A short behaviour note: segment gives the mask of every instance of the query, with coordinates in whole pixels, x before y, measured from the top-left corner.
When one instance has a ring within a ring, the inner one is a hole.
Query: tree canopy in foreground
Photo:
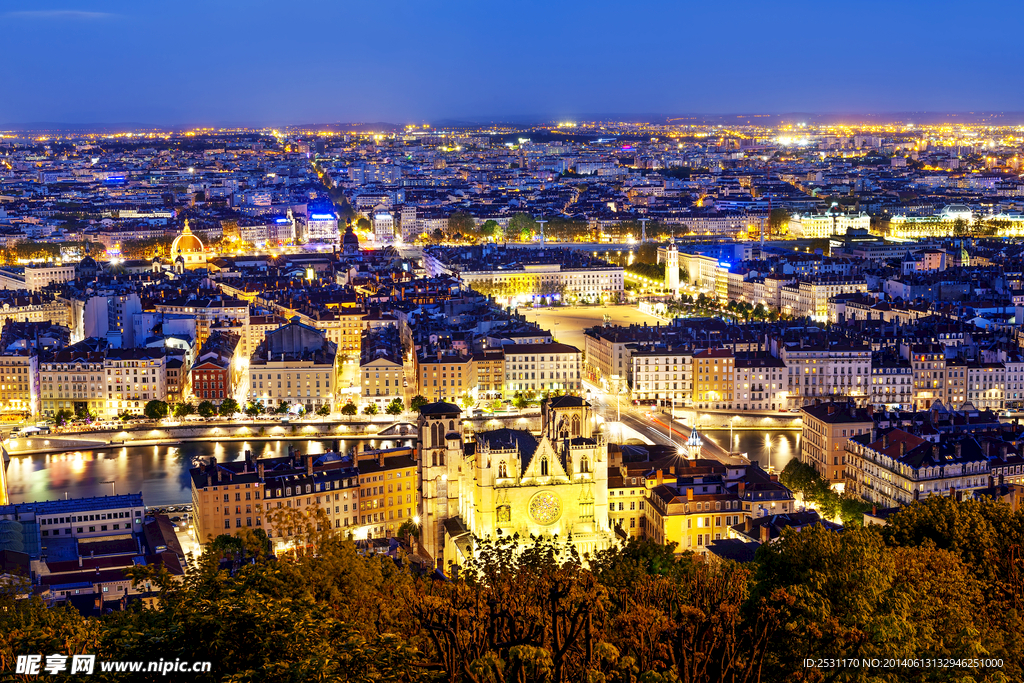
[[[409,561],[360,554],[355,543],[332,530],[323,516],[276,520],[293,528],[296,552],[280,559],[268,556],[266,538],[252,533],[216,539],[183,584],[152,568],[136,567],[133,577],[159,586],[160,605],[87,618],[68,608],[47,609],[39,599],[0,602],[0,671],[10,673],[17,654],[95,653],[98,660],[210,660],[214,672],[188,676],[197,681],[465,681],[470,683],[596,681],[609,683],[831,681],[893,682],[1022,680],[1021,558],[1024,515],[998,503],[931,498],[893,516],[888,527],[854,528],[837,533],[818,528],[784,534],[781,540],[762,548],[750,564],[712,561],[639,539],[588,558],[578,557],[563,539],[535,539],[520,553],[510,537],[480,542],[478,555],[451,578],[415,571]],[[806,659],[887,659],[1002,660],[1002,667],[806,667]],[[131,680],[169,680],[156,674],[133,674]],[[129,680],[97,672],[91,680]]]

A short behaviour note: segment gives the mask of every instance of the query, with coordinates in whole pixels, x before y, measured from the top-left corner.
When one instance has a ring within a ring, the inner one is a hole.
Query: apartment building
[[[570,345],[555,343],[543,344],[511,344],[503,347],[505,358],[505,376],[506,390],[513,393],[532,393],[538,396],[548,392],[578,393],[582,387],[581,356],[579,349]]]
[[[219,463],[216,458],[201,461],[198,467],[190,470],[193,517],[197,540],[205,544],[221,534],[232,534],[241,529],[263,529],[267,534],[275,551],[287,550],[298,529],[289,526],[284,514],[288,510],[311,515],[322,509],[333,528],[356,530],[359,516],[359,474],[351,461],[331,452],[317,456],[293,454],[289,448],[289,456],[255,459],[249,451],[244,460]]]
[[[910,362],[894,355],[880,354],[874,354],[872,360],[871,370],[870,405],[877,410],[908,410],[912,409],[914,398],[914,383],[913,372]]]
[[[786,368],[785,363],[765,352],[738,353],[735,359],[735,402],[736,410],[751,411],[771,411],[784,410],[786,405]]]
[[[855,342],[829,342],[818,345],[798,344],[783,345],[780,349],[780,357],[786,365],[787,379],[787,397],[790,408],[800,408],[812,400],[835,396],[845,396],[861,406],[868,401],[871,372],[871,350],[868,345]]]
[[[800,456],[801,462],[812,466],[822,478],[834,486],[843,484],[845,475],[845,455],[847,439],[864,434],[871,434],[874,424],[870,410],[858,408],[853,404],[848,402],[838,403],[830,401],[806,406],[801,409],[801,415],[803,419]]]
[[[100,417],[109,417],[105,361],[106,353],[88,340],[44,356],[39,363],[39,388],[42,414],[51,417],[62,411],[74,414],[91,414]]]
[[[112,417],[123,413],[142,414],[146,404],[151,400],[166,401],[166,369],[167,353],[162,349],[144,348],[142,349],[108,349],[103,362],[106,379],[106,398],[105,415]]]
[[[362,348],[359,372],[362,380],[360,390],[362,402],[368,404],[373,403],[381,411],[395,399],[405,402],[405,388],[406,384],[402,346],[398,329],[394,325],[367,330],[362,333]]]
[[[914,380],[914,406],[916,410],[927,410],[937,400],[949,406],[952,386],[947,384],[947,380],[955,379],[947,376],[945,348],[942,344],[917,344],[913,345],[903,344],[901,348],[901,355],[911,363]],[[957,374],[956,381],[966,381],[966,368],[957,366],[954,370]]]
[[[800,317],[809,317],[818,322],[838,322],[829,318],[829,300],[837,296],[846,294],[867,293],[867,281],[862,277],[839,278],[823,277],[810,280],[800,280],[797,286],[797,303],[795,309],[790,312],[794,315]]]
[[[633,385],[632,395],[635,401],[657,401],[659,405],[674,405],[678,408],[692,404],[694,389],[694,352],[689,350],[663,348],[659,349],[636,350],[631,357]]]
[[[975,361],[967,364],[967,382],[966,401],[971,403],[976,409],[983,410],[1001,411],[1005,408],[1006,369],[1003,363],[984,363]],[[958,406],[963,405],[962,401]]]
[[[776,475],[768,475],[755,464],[740,467],[723,465],[713,460],[691,459],[686,466],[671,471],[657,470],[653,479],[648,479],[649,490],[647,504],[646,537],[658,543],[676,543],[676,553],[688,552],[705,553],[708,545],[730,537],[729,528],[747,520],[773,514],[784,514],[795,510],[795,501],[792,492],[778,482]]]
[[[323,333],[307,325],[297,322],[292,322],[268,333],[249,361],[249,400],[262,403],[266,406],[276,406],[284,403],[305,408],[306,412],[314,412],[324,405],[333,410],[335,398],[338,394],[337,378],[339,357],[336,345],[325,338]]]
[[[226,399],[235,398],[235,391],[243,376],[240,370],[242,356],[240,346],[241,337],[230,333],[214,332],[206,341],[191,369],[191,379],[192,393],[199,401],[210,401],[218,405]]]
[[[849,484],[854,493],[882,507],[902,506],[930,496],[973,495],[974,491],[990,486],[990,461],[987,451],[991,439],[968,434],[948,435],[934,442],[897,428],[875,436],[867,432],[848,440],[845,446]],[[998,443],[996,449],[1013,447],[1006,444]]]
[[[418,394],[426,398],[428,402],[447,401],[452,402],[465,395],[473,388],[471,384],[471,357],[460,353],[438,351],[431,355],[421,354],[417,356],[417,370]]]
[[[476,388],[476,399],[500,399],[504,397],[505,379],[506,372],[505,367],[505,354],[503,349],[486,349],[481,352],[473,354],[471,358],[471,385]]]
[[[698,409],[709,410],[734,409],[735,373],[735,357],[730,349],[716,348],[697,351],[693,355],[694,396],[693,403]]]
[[[356,462],[359,475],[359,525],[368,538],[387,538],[394,537],[404,522],[414,520],[418,513],[418,497],[417,463],[411,446],[384,450],[368,450],[356,454]]]

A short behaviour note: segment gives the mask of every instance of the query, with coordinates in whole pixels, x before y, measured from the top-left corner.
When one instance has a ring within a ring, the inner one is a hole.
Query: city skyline
[[[856,7],[817,7],[801,1],[774,8],[751,3],[729,6],[653,3],[627,10],[613,3],[518,5],[514,14],[456,2],[440,7],[398,2],[387,12],[368,4],[303,3],[286,12],[266,3],[175,4],[173,8],[100,1],[59,5],[15,3],[0,18],[8,29],[10,53],[23,56],[7,78],[7,96],[0,108],[0,125],[133,123],[161,126],[293,125],[343,121],[387,121],[399,124],[451,120],[573,119],[587,112],[619,112],[621,116],[681,115],[687,112],[934,112],[1024,112],[1024,95],[1011,85],[1021,65],[1010,32],[1024,10],[987,2],[976,11],[1001,17],[980,45],[952,52],[962,19],[945,4],[860,2]],[[893,69],[894,55],[913,48],[917,40],[921,47],[903,68]],[[942,68],[923,66],[937,55]],[[906,35],[890,28],[913,26]]]

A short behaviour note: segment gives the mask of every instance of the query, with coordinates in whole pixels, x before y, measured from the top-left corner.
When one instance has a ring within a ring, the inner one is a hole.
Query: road
[[[558,342],[574,346],[584,350],[584,330],[596,326],[604,325],[604,316],[608,314],[610,324],[618,325],[641,324],[652,326],[666,324],[664,320],[642,312],[633,306],[625,305],[610,305],[606,306],[571,307],[554,307],[530,309],[524,308],[518,309],[527,321],[534,322],[544,329],[549,330]]]
[[[676,447],[683,457],[687,457],[686,444],[691,432],[691,427],[680,420],[671,418],[659,409],[655,410],[636,408],[623,396],[617,407],[614,395],[605,392],[593,385],[585,382],[584,387],[589,393],[588,399],[600,415],[609,423],[618,421],[637,432],[645,439],[655,444]],[[736,464],[744,464],[748,461],[743,457],[731,455],[705,438],[702,453],[703,457],[716,459],[722,462]]]

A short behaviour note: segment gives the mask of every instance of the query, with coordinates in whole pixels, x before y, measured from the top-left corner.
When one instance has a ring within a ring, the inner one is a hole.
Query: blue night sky
[[[601,1],[431,2],[420,0],[334,1],[192,0],[156,1],[5,0],[0,6],[5,58],[0,123],[276,124],[351,121],[419,122],[466,118],[567,117],[605,113],[628,114],[945,111],[1024,111],[1024,52],[1018,46],[1024,3],[984,0],[970,3],[930,0],[871,2],[814,1],[612,2]]]

